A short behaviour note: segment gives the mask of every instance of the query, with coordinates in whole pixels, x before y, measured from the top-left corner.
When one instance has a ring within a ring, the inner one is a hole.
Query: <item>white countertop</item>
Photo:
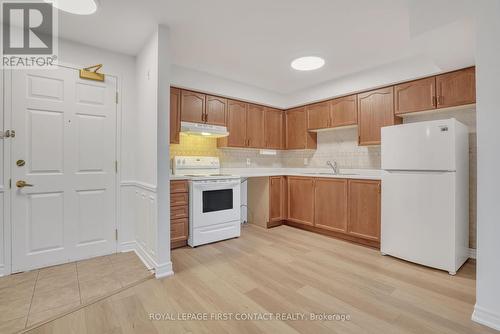
[[[191,178],[192,177],[186,176],[182,176],[170,174],[170,180],[190,180]]]
[[[239,176],[243,178],[256,177],[281,176],[281,175],[290,176],[318,177],[333,178],[358,179],[362,179],[381,180],[381,170],[365,169],[340,169],[340,174],[334,175],[332,174],[332,170],[328,168],[223,168],[221,171],[222,174],[230,174]],[[189,180],[193,178],[186,176],[170,175],[170,180]]]

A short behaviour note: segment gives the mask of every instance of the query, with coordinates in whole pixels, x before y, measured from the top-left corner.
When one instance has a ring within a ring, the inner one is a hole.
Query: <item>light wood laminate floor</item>
[[[338,240],[285,226],[268,230],[252,226],[244,226],[240,238],[195,248],[183,248],[171,252],[175,275],[161,280],[149,280],[35,329],[31,333],[337,333],[464,333],[497,333],[470,320],[475,300],[475,264],[469,261],[454,278],[444,272],[423,267],[381,255],[378,251]],[[273,320],[269,321],[194,321],[150,320],[149,313],[163,313],[171,318],[188,315],[181,312],[196,313],[228,312],[248,314],[269,312],[298,314],[321,313],[349,314],[350,321]]]

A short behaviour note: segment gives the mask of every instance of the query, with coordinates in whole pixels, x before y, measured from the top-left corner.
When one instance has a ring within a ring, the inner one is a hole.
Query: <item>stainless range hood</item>
[[[181,133],[191,135],[203,136],[208,137],[216,138],[225,137],[229,135],[226,126],[218,126],[214,125],[197,123],[187,122],[181,122]]]

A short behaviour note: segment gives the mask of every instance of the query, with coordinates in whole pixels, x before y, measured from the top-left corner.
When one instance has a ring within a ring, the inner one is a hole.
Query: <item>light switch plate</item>
[[[308,159],[309,158],[304,158],[304,165],[307,166],[309,162]]]
[[[249,166],[251,165],[251,161],[250,158],[247,158],[246,161],[246,165]]]

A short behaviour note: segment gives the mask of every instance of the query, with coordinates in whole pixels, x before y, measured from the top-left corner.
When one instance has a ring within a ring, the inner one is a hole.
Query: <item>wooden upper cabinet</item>
[[[330,104],[328,100],[324,102],[318,103],[306,106],[307,130],[313,130],[327,128],[331,126]]]
[[[358,123],[359,145],[376,145],[381,143],[381,128],[383,127],[401,123],[401,119],[394,116],[393,86],[363,93],[358,95]]]
[[[252,104],[248,104],[247,117],[246,121],[247,133],[247,146],[254,148],[263,148],[265,144],[264,132],[265,118],[264,114],[265,112],[265,107],[257,105]]]
[[[239,101],[232,100],[228,100],[228,104],[227,125],[229,133],[229,136],[219,139],[219,146],[242,147],[246,147],[247,141],[246,127],[247,115],[247,103]]]
[[[314,179],[306,177],[288,177],[287,180],[288,191],[287,195],[288,199],[288,215],[287,220],[298,223],[312,226],[314,221]]]
[[[286,129],[287,133],[286,138],[286,149],[305,149],[305,137],[303,134],[307,131],[306,126],[306,122],[305,107],[291,109],[286,112]]]
[[[286,112],[286,149],[312,149],[316,148],[317,142],[317,137],[316,133],[311,133],[307,131],[306,122],[306,116],[305,107],[291,109]]]
[[[273,176],[269,178],[269,222],[274,226],[276,222],[280,222],[286,219],[286,195],[287,191],[286,184],[286,177],[282,176]]]
[[[206,98],[206,110],[205,123],[213,125],[225,126],[226,124],[227,99],[219,97],[207,95]]]
[[[429,110],[436,108],[436,77],[431,77],[396,85],[394,88],[394,102],[395,114],[401,114],[420,111]]]
[[[181,93],[180,89],[172,87],[170,89],[170,144],[180,144],[180,133],[181,111],[180,107]]]
[[[270,108],[266,108],[265,113],[265,127],[264,131],[265,143],[265,148],[274,149],[283,149],[283,113],[281,110]]]
[[[356,125],[358,122],[357,97],[357,95],[348,96],[335,99],[330,101],[330,108],[331,120],[330,127],[336,127],[352,125]]]
[[[286,141],[287,135],[286,115],[286,113],[284,110],[282,113],[282,123],[283,127],[282,136],[282,149],[287,149],[286,145],[287,145]]]
[[[348,192],[349,196],[349,206],[348,229],[348,233],[357,237],[376,241],[380,241],[380,181],[368,180],[349,180],[349,188]]]
[[[187,122],[204,123],[205,107],[205,94],[184,90],[182,90],[181,95],[181,120]]]
[[[476,102],[475,67],[465,69],[436,76],[437,96],[437,104],[438,108],[451,107],[461,105],[472,104]]]
[[[348,201],[348,183],[347,179],[337,179],[319,178],[315,180],[314,197],[314,224],[316,227],[337,232],[347,233]]]

